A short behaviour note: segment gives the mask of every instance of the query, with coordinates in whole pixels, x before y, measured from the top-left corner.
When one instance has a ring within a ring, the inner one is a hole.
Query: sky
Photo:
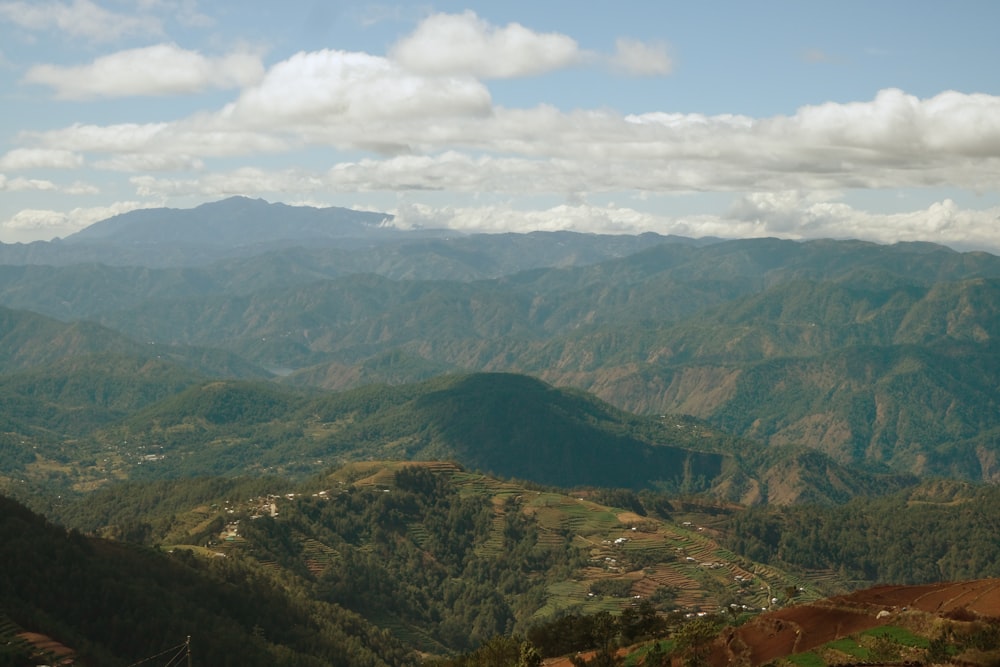
[[[883,243],[926,241],[1000,254],[1000,4],[992,0],[842,0],[836,3],[783,0],[629,0],[382,3],[292,0],[0,0],[0,243],[62,238],[107,217],[144,207],[186,208],[236,195],[310,206],[339,206],[392,213],[397,226],[449,228],[471,232],[554,230],[609,233],[655,232],[693,237],[857,238]]]

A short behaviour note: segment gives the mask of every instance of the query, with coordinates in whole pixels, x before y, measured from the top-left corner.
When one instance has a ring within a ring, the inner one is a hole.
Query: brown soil
[[[730,629],[718,640],[712,654],[711,665],[719,667],[737,662],[755,667],[785,656],[808,651],[836,639],[872,628],[897,623],[900,614],[916,611],[937,615],[942,615],[961,609],[983,617],[1000,617],[1000,579],[979,580],[914,586],[881,586],[813,603],[793,606],[763,615],[734,630]]]

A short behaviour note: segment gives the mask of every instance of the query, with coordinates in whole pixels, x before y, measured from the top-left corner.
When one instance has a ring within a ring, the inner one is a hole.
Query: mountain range
[[[23,664],[77,657],[85,664],[132,664],[154,654],[189,649],[211,663],[412,665],[429,655],[441,666],[513,662],[597,650],[631,643],[631,664],[684,659],[760,664],[809,648],[794,664],[839,664],[850,658],[906,660],[991,659],[1000,643],[976,607],[923,608],[923,592],[892,589],[912,613],[868,614],[881,592],[818,603],[817,598],[878,582],[914,583],[998,576],[996,548],[1000,363],[1000,258],[927,244],[878,245],[853,241],[733,240],[547,233],[493,235],[397,229],[385,214],[289,206],[235,198],[187,210],[154,209],[117,216],[60,241],[0,248],[0,664]],[[988,581],[956,585],[990,596],[997,587]],[[858,627],[831,633],[825,619]]]
[[[735,435],[775,446],[810,447],[843,464],[874,464],[902,474],[951,476],[988,481],[1000,478],[997,462],[998,308],[1000,301],[1000,259],[986,253],[960,253],[934,244],[908,243],[886,246],[854,241],[694,240],[652,235],[621,237],[563,233],[460,235],[392,229],[387,216],[281,205],[235,198],[185,211],[156,209],[117,216],[51,246],[85,247],[89,257],[118,257],[114,263],[3,264],[0,305],[104,330],[93,350],[152,348],[196,372],[337,390],[377,383],[399,384],[427,380],[442,373],[511,372],[535,376],[556,386],[581,388],[620,408],[641,414],[687,414]],[[12,331],[10,365],[68,354],[59,344],[37,352]],[[180,244],[197,244],[205,253],[198,262],[176,261]],[[158,266],[127,263],[137,248],[156,249]],[[236,253],[208,262],[215,251]],[[39,332],[34,346],[54,335]],[[53,324],[33,320],[41,332]]]

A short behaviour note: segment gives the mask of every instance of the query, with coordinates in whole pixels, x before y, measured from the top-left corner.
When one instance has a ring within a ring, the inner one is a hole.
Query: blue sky
[[[648,230],[686,235],[862,238],[885,243],[923,240],[1000,252],[1000,45],[994,34],[1000,10],[996,2],[586,2],[551,1],[488,3],[241,2],[194,0],[0,0],[0,242],[22,242],[63,236],[116,213],[153,206],[187,207],[237,194],[296,204],[346,206],[394,213],[397,224],[495,232],[549,229],[630,233]]]

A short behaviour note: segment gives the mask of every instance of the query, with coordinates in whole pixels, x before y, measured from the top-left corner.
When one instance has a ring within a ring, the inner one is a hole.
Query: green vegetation
[[[835,569],[845,580],[861,583],[916,583],[1000,576],[1000,565],[997,561],[995,535],[1000,522],[1000,491],[994,487],[976,487],[964,484],[935,482],[884,498],[857,498],[841,506],[793,506],[779,511],[773,508],[754,508],[733,516],[727,530],[729,547],[753,560],[803,570]]]
[[[3,568],[0,608],[17,628],[45,632],[76,651],[85,662],[109,665],[131,664],[192,638],[192,650],[200,663],[223,665],[399,665],[416,664],[415,657],[402,644],[361,617],[337,605],[309,599],[301,584],[277,571],[269,571],[234,553],[225,558],[198,558],[188,549],[165,554],[126,544],[85,538],[79,533],[54,526],[15,503],[0,497],[0,561],[17,566]]]
[[[882,637],[893,643],[897,644],[901,646],[925,649],[930,648],[930,641],[925,637],[919,636],[906,628],[894,626],[883,626],[879,628],[866,631],[862,634],[863,636]]]
[[[652,238],[511,236],[376,242],[369,247],[274,248],[251,258],[163,249],[155,270],[137,265],[0,266],[0,491],[49,517],[45,520],[5,497],[0,508],[0,562],[19,564],[0,573],[0,664],[19,664],[34,650],[16,638],[22,629],[43,630],[94,664],[127,665],[194,635],[193,648],[209,664],[414,665],[418,649],[448,664],[537,664],[538,657],[595,650],[575,664],[615,664],[618,647],[642,643],[626,664],[704,663],[710,635],[772,604],[789,604],[869,584],[998,576],[999,491],[973,483],[995,480],[1000,414],[1000,259],[981,253],[956,253],[937,246],[759,240],[708,243]],[[981,619],[954,619],[946,634],[927,637],[901,626],[844,638],[822,649],[851,660],[962,656],[987,665],[997,649],[996,627]],[[111,254],[94,245],[65,246],[65,257],[140,258],[144,249],[119,245]],[[791,658],[810,667],[827,659],[822,650]],[[709,612],[687,623],[674,610]]]
[[[12,591],[28,591],[40,568],[53,568],[52,585],[82,596],[116,570],[123,576],[120,590],[109,584],[108,603],[142,611],[156,622],[152,599],[166,594],[165,610],[189,609],[154,635],[166,643],[187,617],[208,619],[222,607],[201,611],[201,596],[219,598],[213,587],[242,582],[247,597],[232,602],[254,611],[239,628],[224,630],[234,637],[262,632],[276,647],[250,642],[246,651],[303,650],[280,629],[260,617],[274,607],[305,627],[315,627],[314,614],[323,614],[327,624],[349,623],[348,635],[364,632],[437,656],[478,650],[496,636],[525,635],[543,656],[557,654],[566,638],[578,637],[574,646],[611,647],[609,641],[631,643],[662,632],[665,612],[680,607],[720,607],[723,596],[760,606],[769,586],[789,586],[791,580],[772,570],[751,588],[736,586],[731,573],[745,571],[712,540],[689,529],[646,516],[640,526],[631,525],[633,515],[578,498],[464,471],[451,463],[356,463],[297,484],[277,478],[206,478],[111,485],[52,508],[91,557],[48,542],[38,546],[68,559],[101,560],[76,568],[54,564],[48,555],[5,574],[14,580]],[[47,629],[78,650],[90,643],[118,647],[119,634],[91,634],[91,626],[52,608],[50,598],[24,592],[1,603],[21,627]],[[29,532],[7,543],[11,552],[34,553],[36,538]],[[7,517],[10,534],[17,533],[18,517],[31,514],[11,502]],[[718,562],[694,565],[677,555],[677,548]],[[124,658],[156,650],[150,643],[134,642]],[[33,517],[54,539],[65,540],[67,532]],[[610,619],[600,642],[595,639],[594,619]],[[143,588],[142,601],[130,601],[131,586]],[[86,538],[78,531],[115,539],[114,543]],[[122,631],[145,632],[134,624],[123,624]],[[348,641],[331,628],[331,642]],[[78,575],[92,583],[66,583]],[[183,596],[205,587],[192,601]],[[185,576],[205,577],[188,583]]]

